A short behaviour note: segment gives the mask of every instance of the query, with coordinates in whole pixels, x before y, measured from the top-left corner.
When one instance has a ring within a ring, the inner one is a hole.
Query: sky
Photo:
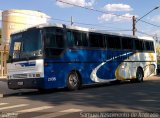
[[[98,12],[78,7],[65,4],[61,2],[57,2],[56,0],[1,0],[0,3],[0,12],[4,10],[15,9],[19,9],[34,10],[43,12],[50,16],[51,16],[52,20],[49,22],[56,23],[70,24],[69,20],[70,21],[72,15],[74,25],[76,25],[89,28],[94,28],[100,30],[106,30],[110,32],[118,32],[120,33],[132,35],[132,15],[136,16],[136,18],[140,18],[153,9],[158,6],[160,6],[160,1],[158,0],[104,0],[60,0],[62,1],[73,4],[77,5],[91,9],[95,9],[103,12]],[[156,36],[160,37],[160,27],[157,27],[158,26],[160,26],[160,8],[153,11],[141,20],[154,24],[156,27],[148,24],[145,23],[139,20],[136,24],[136,28],[137,30],[136,35],[139,36],[148,36],[145,34]],[[116,16],[111,14],[123,15],[121,16]],[[139,33],[138,32],[142,32],[146,34]],[[104,14],[107,13],[109,14]]]

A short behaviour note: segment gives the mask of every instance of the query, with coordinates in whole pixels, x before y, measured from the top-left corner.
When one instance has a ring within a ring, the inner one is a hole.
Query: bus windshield
[[[10,59],[24,59],[33,57],[42,56],[42,42],[40,32],[41,31],[34,29],[30,30],[29,30],[22,33],[15,34],[11,36],[11,44],[9,56]]]

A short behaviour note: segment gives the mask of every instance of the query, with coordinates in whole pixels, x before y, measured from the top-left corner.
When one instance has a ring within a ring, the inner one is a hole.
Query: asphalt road
[[[88,112],[95,113],[102,112],[108,113],[111,112],[124,112],[139,113],[137,112],[147,113],[151,112],[158,113],[160,112],[160,77],[153,77],[146,80],[142,83],[136,83],[124,82],[120,84],[104,84],[104,85],[84,87],[82,90],[74,91],[67,91],[63,89],[59,90],[53,90],[45,93],[41,93],[35,90],[36,91],[14,94],[7,97],[0,98],[0,118],[6,115],[14,115],[19,117],[17,118],[32,118],[30,117],[39,118],[52,118],[56,117],[61,118],[73,118],[86,117]]]

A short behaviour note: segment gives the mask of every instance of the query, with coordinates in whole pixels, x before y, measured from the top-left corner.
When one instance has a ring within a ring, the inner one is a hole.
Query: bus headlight
[[[33,73],[31,74],[32,73],[28,74],[28,78],[37,78],[41,77],[41,74],[39,73]]]
[[[28,77],[31,78],[32,76],[32,74],[29,74]]]
[[[40,74],[36,74],[36,77],[40,77]]]

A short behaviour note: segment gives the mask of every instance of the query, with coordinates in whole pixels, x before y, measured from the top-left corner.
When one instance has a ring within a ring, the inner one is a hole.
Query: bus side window
[[[70,47],[77,46],[86,46],[84,47],[88,46],[87,38],[87,34],[82,32],[76,31],[68,31],[67,34],[67,36],[69,44]]]
[[[69,47],[73,47],[74,43],[73,36],[71,31],[67,31],[67,35],[68,45]]]
[[[144,41],[145,49],[146,51],[150,51],[150,42],[148,41]]]
[[[102,48],[106,48],[105,37],[105,35],[96,33],[90,33],[89,35],[89,39],[90,47],[96,47],[99,48],[97,47]]]
[[[135,42],[135,48],[136,50],[140,50],[141,48],[140,43],[138,39],[136,39]]]
[[[153,42],[150,42],[150,51],[154,51],[154,46]]]
[[[136,50],[138,50],[143,51],[144,49],[143,40],[136,39],[135,42],[135,46]]]
[[[61,29],[56,29],[56,34],[55,35],[56,41],[55,39],[56,45],[58,48],[64,48],[65,44],[64,39],[63,35],[64,37],[63,30]]]
[[[126,38],[122,38],[122,49],[133,49],[133,40],[130,38],[124,37]]]
[[[115,47],[114,44],[114,39],[113,41],[111,36],[108,36],[107,41],[107,48],[112,49]]]
[[[86,33],[82,33],[82,40],[83,46],[88,47],[87,34]]]
[[[82,42],[81,38],[82,40],[81,35],[81,33],[79,32],[73,32],[74,41],[74,45],[77,46],[83,46]]]
[[[90,47],[99,47],[99,44],[98,39],[95,33],[90,33],[89,35],[89,39]]]
[[[119,36],[116,36],[114,37],[115,49],[121,49],[121,38]]]
[[[107,48],[112,49],[121,49],[121,40],[119,36],[108,36],[107,41]]]
[[[65,44],[63,30],[60,28],[47,28],[46,30],[45,45],[45,55],[48,57],[58,56],[61,55],[65,47]]]
[[[144,49],[143,40],[140,40],[140,50],[143,51]]]

